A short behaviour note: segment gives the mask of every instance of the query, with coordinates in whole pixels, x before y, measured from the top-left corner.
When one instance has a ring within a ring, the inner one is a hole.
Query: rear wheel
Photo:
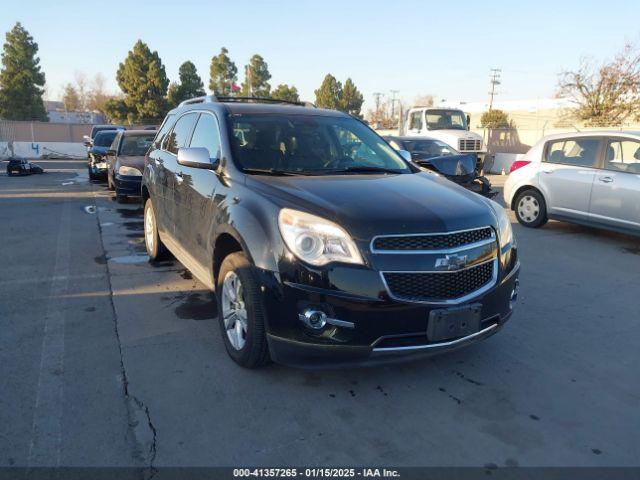
[[[144,210],[144,225],[145,245],[150,261],[156,261],[166,257],[166,248],[160,239],[158,231],[155,212],[150,198],[146,200]]]
[[[548,221],[547,217],[546,204],[541,194],[536,190],[531,189],[523,191],[519,194],[515,202],[515,213],[519,223],[527,227],[536,228],[540,227]]]
[[[255,268],[245,254],[241,252],[236,252],[227,256],[222,263],[216,286],[218,310],[218,316],[224,343],[229,356],[238,364],[246,368],[257,368],[266,364],[269,360],[265,326],[266,316],[265,311],[260,294],[259,283],[256,277]]]

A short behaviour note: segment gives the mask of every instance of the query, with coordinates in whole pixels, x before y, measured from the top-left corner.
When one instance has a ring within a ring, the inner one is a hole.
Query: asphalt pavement
[[[640,466],[640,386],[638,370],[640,327],[640,239],[552,221],[540,231],[514,225],[522,263],[520,296],[512,319],[500,333],[467,349],[421,361],[370,368],[311,371],[272,365],[260,370],[242,370],[227,357],[218,327],[214,297],[175,260],[152,266],[147,262],[142,235],[142,209],[137,203],[117,204],[103,185],[88,183],[83,161],[49,161],[44,175],[0,178],[0,466],[275,466],[298,465],[476,466]]]

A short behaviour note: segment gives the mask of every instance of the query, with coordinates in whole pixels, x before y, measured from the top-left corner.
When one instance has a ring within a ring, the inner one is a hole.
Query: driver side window
[[[415,129],[419,130],[422,129],[422,112],[420,111],[416,111],[411,114],[410,121],[410,129]]]

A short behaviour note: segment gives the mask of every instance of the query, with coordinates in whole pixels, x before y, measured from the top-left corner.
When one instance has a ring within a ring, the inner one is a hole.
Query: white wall
[[[39,159],[45,157],[64,157],[81,158],[83,159],[87,157],[87,152],[86,147],[81,143],[71,142],[0,142],[0,159],[5,160],[12,157],[19,158]]]

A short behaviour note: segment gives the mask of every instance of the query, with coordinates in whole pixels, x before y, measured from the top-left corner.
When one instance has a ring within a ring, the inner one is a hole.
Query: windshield
[[[95,138],[94,142],[94,146],[102,147],[106,147],[110,146],[114,139],[117,133],[115,129],[110,131],[103,131],[98,133]]]
[[[379,171],[397,173],[412,173],[411,169],[391,147],[375,133],[359,121],[349,117],[330,117],[307,115],[232,115],[231,119],[233,136],[232,140],[234,155],[240,167],[249,173],[253,170],[259,172],[274,171],[303,174],[342,174],[350,172],[366,173]]]
[[[127,156],[141,156],[145,155],[155,136],[155,132],[152,132],[147,135],[125,135],[121,144],[120,151],[120,155]]]
[[[467,130],[467,125],[465,116],[463,112],[456,110],[427,110],[425,113],[428,130],[441,130],[446,129],[463,130]]]
[[[437,140],[406,140],[404,143],[407,150],[411,153],[413,158],[425,159],[442,156],[455,155],[460,153],[445,143]]]

